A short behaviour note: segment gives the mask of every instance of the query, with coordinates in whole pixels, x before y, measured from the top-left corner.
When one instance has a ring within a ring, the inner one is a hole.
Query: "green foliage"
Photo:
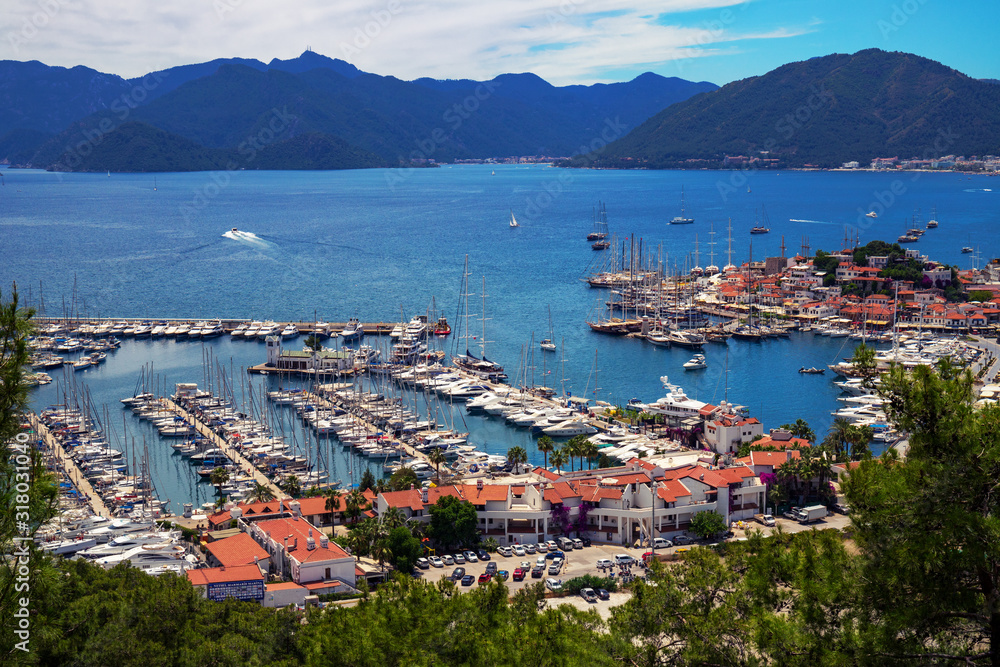
[[[794,437],[801,438],[811,442],[815,442],[816,438],[815,432],[806,421],[800,418],[796,420],[794,424],[784,424],[779,428],[786,430]]]
[[[406,526],[398,526],[389,532],[387,538],[387,546],[390,553],[388,560],[400,572],[408,573],[412,571],[418,558],[422,556],[423,550],[420,540],[414,537]]]
[[[419,488],[420,484],[415,472],[410,467],[402,467],[395,471],[390,477],[388,484],[389,490],[394,491],[398,491],[407,490],[413,487]]]
[[[697,512],[691,519],[690,531],[703,538],[708,538],[723,533],[727,528],[724,517],[718,513],[713,511]]]
[[[31,652],[22,657],[26,664],[175,666],[180,665],[294,665],[300,662],[295,636],[299,624],[290,612],[262,608],[258,603],[230,601],[215,603],[202,598],[184,578],[169,573],[155,578],[125,565],[106,571],[84,560],[60,561],[46,567],[45,576],[31,592],[36,611],[32,618]]]
[[[369,468],[366,468],[362,474],[358,487],[359,491],[365,491],[374,489],[376,482],[374,475]]]
[[[889,419],[909,435],[910,449],[904,462],[890,448],[880,459],[863,461],[843,485],[851,509],[854,537],[862,556],[856,613],[861,643],[866,653],[884,655],[884,664],[906,664],[915,657],[932,654],[941,662],[988,663],[995,629],[1000,627],[1000,607],[995,598],[1000,582],[1000,502],[995,491],[1000,464],[1000,409],[994,406],[975,410],[972,374],[943,361],[935,370],[921,365],[909,371],[897,366],[884,376],[881,389]]]
[[[988,302],[993,300],[993,293],[988,290],[973,290],[968,293],[968,300],[974,302]]]
[[[526,450],[522,447],[516,446],[509,449],[507,453],[507,457],[508,463],[512,465],[514,474],[518,474],[522,465],[526,464],[528,459]]]
[[[474,506],[470,503],[452,496],[442,496],[432,505],[428,509],[431,519],[428,532],[438,545],[445,547],[473,545],[479,543],[479,532],[477,526],[478,519]]]

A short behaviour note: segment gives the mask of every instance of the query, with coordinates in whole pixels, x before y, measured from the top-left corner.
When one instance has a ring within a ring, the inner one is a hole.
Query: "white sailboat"
[[[550,351],[556,351],[556,346],[553,340],[553,330],[551,314],[551,307],[549,307],[549,336],[540,341],[540,346],[543,350]]]
[[[691,218],[685,217],[685,198],[684,189],[682,185],[681,200],[681,215],[672,218],[669,224],[673,225],[686,224],[693,224],[695,219]]]
[[[511,212],[509,226],[513,228],[515,227],[519,227],[519,225],[511,209]]]

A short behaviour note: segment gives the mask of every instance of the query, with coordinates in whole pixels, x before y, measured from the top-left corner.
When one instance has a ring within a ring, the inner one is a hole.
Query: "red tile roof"
[[[678,480],[665,480],[658,485],[657,490],[657,496],[667,502],[675,502],[678,498],[692,495],[690,491]]]
[[[293,582],[280,582],[278,583],[266,584],[264,589],[268,592],[283,590],[292,590],[306,588]]]
[[[486,485],[480,490],[477,485],[464,485],[459,488],[464,498],[476,505],[483,504],[488,501],[506,501],[508,497],[509,485]]]
[[[325,548],[320,545],[322,533],[303,518],[279,518],[259,522],[255,524],[263,531],[270,534],[275,541],[283,544],[285,536],[290,536],[288,550],[290,556],[301,563],[346,558],[352,558],[341,547],[330,540]],[[316,548],[309,550],[307,541],[311,529]],[[292,547],[297,537],[297,547]]]
[[[245,532],[231,537],[209,543],[206,548],[223,566],[228,567],[253,564],[255,557],[261,560],[267,559],[270,555]]]
[[[257,565],[244,565],[233,567],[207,568],[191,569],[186,571],[186,575],[193,586],[240,581],[264,580],[264,576]]]

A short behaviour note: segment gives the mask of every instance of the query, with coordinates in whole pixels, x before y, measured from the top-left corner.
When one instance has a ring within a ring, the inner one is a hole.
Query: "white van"
[[[558,540],[559,545],[562,550],[565,551],[573,550],[574,546],[572,541],[566,537],[559,537]]]

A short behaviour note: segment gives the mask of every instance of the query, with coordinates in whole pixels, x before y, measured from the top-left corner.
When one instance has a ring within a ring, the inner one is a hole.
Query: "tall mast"
[[[728,223],[728,235],[727,264],[726,269],[729,269],[733,267],[732,260],[732,231],[731,216]]]

